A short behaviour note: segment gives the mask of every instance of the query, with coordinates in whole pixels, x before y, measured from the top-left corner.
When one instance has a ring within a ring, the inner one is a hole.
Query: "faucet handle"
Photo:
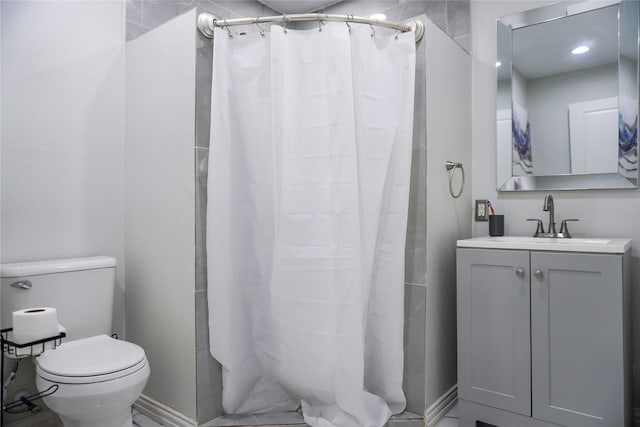
[[[537,221],[537,228],[535,233],[533,237],[537,237],[541,234],[544,234],[544,230],[543,223],[541,219],[528,218],[525,220],[530,221]]]
[[[570,221],[579,221],[579,219],[563,219],[561,223],[560,234],[563,234],[564,236],[565,237],[570,238],[571,236],[568,229],[567,222]]]

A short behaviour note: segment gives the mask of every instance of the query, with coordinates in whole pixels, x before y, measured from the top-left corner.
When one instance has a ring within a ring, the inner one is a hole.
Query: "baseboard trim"
[[[143,394],[134,404],[133,406],[137,411],[166,427],[192,427],[197,426],[197,422],[183,414]]]
[[[434,427],[440,419],[457,403],[457,383],[447,391],[435,402],[425,410],[425,427]]]

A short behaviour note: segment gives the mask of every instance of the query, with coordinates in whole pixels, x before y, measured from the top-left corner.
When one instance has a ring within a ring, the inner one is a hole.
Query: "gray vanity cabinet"
[[[473,249],[457,249],[458,353],[458,397],[464,399],[528,416],[531,416],[530,324],[529,253],[524,251]]]
[[[624,334],[628,325],[624,318],[628,313],[624,306],[628,281],[623,268],[623,260],[628,264],[624,254],[614,254],[457,248],[458,353],[458,396],[460,400],[461,427],[475,427],[476,420],[503,427],[522,426],[611,427],[629,425],[628,402],[630,378]]]

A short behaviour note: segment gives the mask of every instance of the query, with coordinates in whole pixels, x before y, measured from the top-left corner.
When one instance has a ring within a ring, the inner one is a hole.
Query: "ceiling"
[[[294,14],[315,12],[323,9],[340,1],[341,0],[263,0],[257,0],[261,3],[283,14]]]

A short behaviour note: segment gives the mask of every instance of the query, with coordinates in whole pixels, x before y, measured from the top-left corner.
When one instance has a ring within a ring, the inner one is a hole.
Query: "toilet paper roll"
[[[23,344],[55,336],[59,334],[59,326],[57,316],[57,312],[55,308],[45,307],[40,308],[30,308],[13,312],[13,341],[17,344]]]

